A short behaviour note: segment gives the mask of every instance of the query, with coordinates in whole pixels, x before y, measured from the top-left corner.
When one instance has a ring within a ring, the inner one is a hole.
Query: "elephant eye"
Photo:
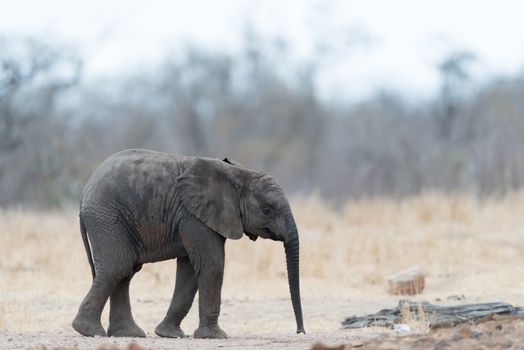
[[[262,208],[262,211],[265,216],[269,216],[271,214],[272,210],[270,207],[266,207]]]

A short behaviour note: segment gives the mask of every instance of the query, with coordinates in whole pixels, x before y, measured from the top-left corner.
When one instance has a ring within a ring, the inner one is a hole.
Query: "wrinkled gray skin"
[[[107,336],[101,322],[101,313],[108,297],[110,301],[108,336],[145,337],[144,331],[137,326],[132,316],[129,297],[129,282],[145,263],[177,258],[176,284],[172,300],[164,320],[156,327],[155,334],[164,337],[185,337],[179,325],[190,309],[197,289],[199,292],[199,327],[194,333],[195,338],[227,338],[226,333],[218,326],[224,265],[224,246],[226,238],[239,239],[245,232],[253,241],[260,237],[284,242],[291,298],[297,324],[297,333],[304,333],[299,286],[299,243],[297,230],[289,204],[283,191],[270,176],[223,160],[180,156],[144,150],[125,150],[106,159],[89,179],[82,193],[80,212],[81,232],[93,275],[93,283],[72,324],[75,330],[86,336]]]

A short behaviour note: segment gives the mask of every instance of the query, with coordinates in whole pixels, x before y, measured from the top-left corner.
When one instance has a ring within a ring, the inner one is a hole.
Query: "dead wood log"
[[[387,289],[389,294],[411,295],[420,294],[424,290],[425,284],[425,278],[424,274],[419,268],[413,268],[408,270],[398,273],[389,277],[387,281],[388,282]]]
[[[524,316],[524,307],[515,307],[509,304],[500,302],[446,306],[441,306],[432,304],[426,301],[416,302],[401,300],[396,308],[380,310],[378,313],[361,316],[353,316],[349,317],[342,322],[342,327],[351,329],[375,326],[392,328],[396,324],[402,323],[402,312],[409,312],[412,316],[426,323],[429,327],[433,328],[453,326],[465,322],[473,322],[489,315],[515,315]]]

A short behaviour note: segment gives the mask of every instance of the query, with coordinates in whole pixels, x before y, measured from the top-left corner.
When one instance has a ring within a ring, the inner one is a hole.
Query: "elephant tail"
[[[85,247],[88,259],[91,269],[93,279],[95,278],[95,274],[96,274],[90,245],[89,240],[87,236],[86,230],[81,213],[80,215],[80,227],[82,239]]]

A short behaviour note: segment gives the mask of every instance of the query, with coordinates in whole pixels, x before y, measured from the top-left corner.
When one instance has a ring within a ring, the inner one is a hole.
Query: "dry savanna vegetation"
[[[398,299],[385,293],[386,276],[415,265],[424,270],[427,276],[425,291],[417,299],[455,303],[458,295],[465,295],[465,302],[500,301],[524,305],[524,192],[496,199],[480,199],[466,195],[443,195],[431,193],[398,201],[387,199],[357,200],[338,209],[315,197],[294,197],[292,204],[301,236],[301,275],[304,315],[308,335],[300,340],[310,344],[315,340],[338,341],[357,336],[371,336],[369,330],[357,331],[340,330],[340,320],[352,314],[377,312],[379,308],[394,306]],[[70,327],[70,323],[91,282],[90,272],[79,232],[76,210],[37,212],[11,209],[0,212],[0,331],[17,346],[30,346],[43,341],[39,334],[61,335],[66,344],[83,347],[80,339]],[[280,243],[261,240],[254,242],[244,238],[238,241],[228,241],[221,324],[233,339],[252,336],[261,336],[255,340],[294,336],[294,320],[288,294],[283,249]],[[145,265],[132,282],[131,295],[135,318],[153,340],[162,341],[153,334],[154,327],[163,317],[169,303],[175,278],[175,261]],[[193,307],[183,327],[188,334],[198,326],[197,308]],[[17,335],[34,335],[17,344]],[[107,326],[107,307],[103,323]],[[1,347],[11,347],[7,342]]]

